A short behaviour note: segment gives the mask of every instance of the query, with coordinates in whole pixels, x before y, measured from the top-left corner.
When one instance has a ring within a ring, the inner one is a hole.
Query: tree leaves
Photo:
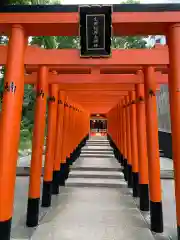
[[[58,0],[9,0],[9,4],[14,4],[29,5],[38,5],[51,4],[60,3],[60,1]]]

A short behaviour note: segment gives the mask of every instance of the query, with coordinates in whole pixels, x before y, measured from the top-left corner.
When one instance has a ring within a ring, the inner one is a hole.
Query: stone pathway
[[[67,182],[66,187],[61,189],[61,193],[56,199],[56,204],[43,219],[41,223],[32,236],[32,240],[37,240],[41,239],[46,240],[52,239],[71,240],[93,240],[122,240],[126,239],[131,240],[153,240],[154,238],[136,205],[123,178],[120,166],[114,157],[108,141],[104,141],[100,143],[89,141],[82,151],[80,158],[76,161],[71,170],[70,176]],[[89,151],[94,156],[92,157],[89,156]]]
[[[40,224],[36,229],[26,228],[25,224],[26,218],[26,212],[28,193],[28,177],[17,177],[12,233],[12,240],[17,240],[28,239],[37,240],[41,239],[46,240],[74,240],[78,239],[111,240],[119,240],[123,239],[134,240],[152,240],[167,239],[165,236],[170,235],[173,240],[177,240],[176,225],[174,191],[174,187],[173,180],[162,180],[163,213],[164,217],[165,235],[163,236],[156,236],[152,234],[147,223],[138,208],[138,198],[136,202],[132,197],[132,190],[127,188],[127,183],[124,181],[120,166],[114,157],[113,151],[105,137],[102,142],[100,137],[98,141],[90,140],[82,150],[82,154],[72,167],[69,178],[66,183],[66,187],[61,187],[59,196],[53,196],[52,201],[52,207],[48,209],[44,209],[40,207]],[[161,158],[161,171],[172,171],[172,160]],[[24,158],[18,165],[29,170],[30,162],[30,157],[27,159]],[[85,156],[90,153],[94,157]]]
[[[92,139],[87,141],[87,145],[82,149],[81,155],[81,159],[85,157],[82,164],[86,164],[86,162],[89,162],[88,158],[96,158],[96,161],[97,167],[99,163],[98,161],[102,160],[102,156],[109,159],[114,157],[113,150],[110,146],[108,141],[107,141],[106,137],[95,137],[96,140]],[[164,158],[165,157],[160,157],[161,174],[161,178],[164,179],[173,179],[174,177],[173,167],[173,163],[172,159]],[[30,167],[31,155],[27,155],[29,156],[22,157],[18,159],[17,168],[17,176],[29,176]],[[43,159],[42,166],[44,167],[45,156],[43,154]],[[163,156],[163,154],[161,150],[160,151],[160,155]],[[42,175],[43,173],[43,168],[42,170]],[[97,159],[98,157],[100,160]]]

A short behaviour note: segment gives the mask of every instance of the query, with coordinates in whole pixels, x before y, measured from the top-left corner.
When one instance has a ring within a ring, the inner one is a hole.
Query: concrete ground
[[[29,229],[25,227],[28,186],[28,177],[17,177],[14,211],[12,230],[12,240],[18,240],[27,239],[38,240],[42,239],[55,240],[77,240],[89,239],[100,240],[119,240],[123,239],[134,240],[140,240],[167,239],[166,236],[170,235],[173,240],[177,239],[176,232],[176,221],[174,193],[174,189],[173,180],[162,180],[163,209],[165,232],[164,236],[154,236],[149,229],[149,225],[146,222],[142,214],[138,208],[135,199],[132,198],[131,190],[127,188],[127,185],[123,178],[120,166],[113,157],[102,157],[105,155],[112,154],[112,150],[104,137],[103,142],[92,141],[85,146],[82,152],[86,155],[88,150],[92,153],[98,151],[98,155],[91,157],[81,156],[74,164],[69,178],[67,182],[67,186],[60,188],[60,192],[59,196],[53,196],[51,209],[44,209],[40,208],[40,224],[37,228]],[[164,170],[172,171],[172,160],[161,158],[161,169]],[[24,159],[23,164],[25,167],[27,161],[29,165],[29,159]]]

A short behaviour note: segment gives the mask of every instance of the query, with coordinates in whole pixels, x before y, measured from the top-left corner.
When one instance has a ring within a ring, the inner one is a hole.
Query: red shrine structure
[[[133,197],[140,197],[140,210],[151,212],[151,230],[157,233],[163,233],[163,224],[158,133],[156,98],[156,92],[159,88],[159,84],[167,83],[169,87],[170,105],[172,132],[172,141],[175,183],[178,239],[180,239],[180,130],[179,125],[180,117],[180,4],[122,4],[113,6],[97,7],[86,7],[79,10],[79,6],[54,5],[50,6],[22,6],[14,5],[5,6],[0,9],[0,34],[10,36],[8,46],[0,46],[0,65],[6,65],[6,70],[2,108],[0,116],[0,240],[10,240],[11,223],[13,212],[14,191],[16,175],[16,170],[24,89],[24,84],[34,84],[37,92],[34,129],[26,226],[31,227],[38,226],[42,163],[46,109],[46,104],[48,100],[48,136],[43,185],[42,207],[47,207],[51,206],[51,194],[59,194],[59,185],[64,185],[69,173],[69,167],[76,159],[89,134],[90,118],[92,114],[104,114],[107,119],[107,134],[114,147],[118,161],[124,168],[124,177],[129,187],[133,187]],[[166,36],[168,41],[167,46],[150,49],[111,49],[110,40],[112,33],[116,36],[143,36],[160,34]],[[28,46],[27,42],[28,36],[79,36],[79,28],[81,35],[81,49],[43,49],[33,46]],[[95,34],[99,31],[102,35]],[[85,27],[82,18],[86,23]],[[92,37],[92,28],[94,32]]]

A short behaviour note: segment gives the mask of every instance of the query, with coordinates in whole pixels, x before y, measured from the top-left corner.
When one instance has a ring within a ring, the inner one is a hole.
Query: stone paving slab
[[[29,156],[23,157],[18,159],[17,166],[22,167],[30,167],[31,161],[31,155],[27,155]],[[44,168],[45,155],[43,155],[42,158],[42,165]]]
[[[70,172],[70,177],[73,178],[100,178],[104,179],[108,178],[115,179],[120,179],[124,178],[124,176],[121,168],[115,168],[112,170],[106,171],[109,169],[99,168],[91,168],[91,169],[87,167],[88,168],[83,169],[83,168],[78,169],[73,167],[72,170],[74,170]],[[161,170],[161,179],[165,179],[170,180],[174,178],[174,174],[173,171],[167,170]]]
[[[68,178],[66,186],[69,187],[67,186],[86,187],[100,187],[117,188],[122,188],[127,185],[126,182],[122,181],[119,179],[112,179],[92,178],[82,178],[78,177],[80,178]]]
[[[53,201],[52,208],[45,210],[40,207],[40,224],[36,229],[26,228],[25,226],[28,185],[28,177],[17,178],[12,233],[12,240],[32,239],[33,240],[54,240],[58,239],[65,240],[87,240],[91,239],[98,240],[122,240],[126,239],[131,240],[153,240],[154,238],[136,204],[132,196],[132,190],[127,188],[127,183],[122,179],[91,179],[84,179],[84,184],[82,181],[82,177],[78,178],[71,178],[67,180],[74,183],[74,187],[68,183],[66,187],[60,188],[60,196],[53,196]],[[73,166],[71,174],[79,175],[78,171],[86,171],[87,175],[91,175],[94,170],[97,172],[93,174],[105,175],[106,170],[114,174],[122,174],[119,163],[113,158],[84,158],[80,157]],[[162,188],[164,217],[165,233],[170,234],[173,240],[177,239],[175,213],[174,185],[172,180],[162,181]],[[161,158],[161,169],[164,171],[172,170],[172,160]],[[27,165],[28,159],[23,159],[22,165]],[[165,239],[155,236],[155,239]],[[80,181],[82,186],[78,185]]]
[[[82,239],[91,240],[122,240],[126,239],[131,240],[152,240],[154,239],[144,220],[135,205],[131,196],[125,195],[120,189],[102,188],[66,188],[56,199],[56,204],[43,219],[39,226],[32,235],[32,240],[37,240],[41,239],[46,240],[55,239],[68,240],[84,240]]]
[[[113,154],[113,149],[82,149],[81,152],[82,153],[86,154],[84,153],[90,153],[99,154],[99,153],[104,155],[109,154]]]
[[[98,143],[94,145],[90,143],[88,144],[87,144],[82,148],[88,148],[88,147],[92,148],[100,146],[100,147],[105,146],[103,147],[108,147],[112,149],[111,145],[109,143],[103,144]]]
[[[28,178],[24,178],[18,177],[16,183],[15,206],[13,221],[12,236],[13,236],[12,240],[30,239],[30,235],[31,236],[36,237],[36,232],[37,230],[39,235],[39,230],[26,228],[24,222],[25,224],[26,208],[27,202],[28,182]],[[63,213],[62,219],[64,215],[63,209],[68,203],[70,213],[71,212],[70,208],[71,202],[77,198],[79,202],[79,193],[82,189],[80,188],[73,188],[69,187],[60,189],[61,194],[57,197],[53,197],[53,208],[50,208],[48,212],[44,213],[42,209],[40,209],[44,216],[45,216],[40,223],[40,227],[44,226],[47,230],[42,228],[41,234],[44,229],[44,238],[46,232],[50,239],[57,240],[60,238],[51,238],[51,235],[47,232],[49,228],[50,230],[52,225],[56,225],[54,221],[57,215]],[[172,240],[177,240],[176,227],[176,218],[175,207],[174,190],[174,186],[173,181],[162,181],[163,207],[164,213],[163,211],[164,218],[165,232],[170,234]],[[117,203],[123,196],[127,203],[127,207],[131,209],[133,208],[132,196],[129,188],[122,188],[118,190],[112,188],[108,189],[104,188],[100,188],[101,190],[105,192],[108,190],[109,195],[106,193],[104,193],[102,199],[103,199],[112,195],[117,195]],[[91,188],[89,193],[92,194],[92,191],[95,195],[94,200],[94,205],[98,204],[98,201],[102,201],[98,196],[103,194],[99,192],[99,188],[95,188]],[[89,194],[87,193],[89,191],[87,188],[83,188],[82,194],[86,195],[88,194],[87,199],[91,200],[93,198],[88,198]],[[112,197],[109,201],[112,209]],[[142,237],[137,240],[141,240],[147,239]],[[57,229],[61,222],[59,222],[59,225],[53,227]],[[122,206],[121,201],[119,207]],[[117,212],[118,215],[122,213]],[[76,221],[75,217],[72,218]],[[50,223],[52,219],[53,223]],[[31,238],[36,240],[37,238]],[[86,199],[83,200],[86,202]],[[119,240],[120,238],[116,238]]]
[[[103,168],[101,167],[109,168],[109,170],[112,168],[119,168],[120,166],[120,164],[113,158],[86,158],[80,157],[74,164],[73,166],[78,167],[96,167]]]
[[[100,140],[96,141],[92,140],[87,140],[86,145],[93,144],[101,144],[99,145],[104,144],[110,145],[109,141],[107,140],[102,141]]]
[[[168,159],[168,158],[161,157],[160,160],[161,170],[173,170],[173,163],[172,159]],[[18,160],[17,166],[24,167],[30,167],[31,155],[28,156],[24,157],[23,157]],[[44,166],[44,160],[45,156],[43,156],[43,159],[42,166]]]
[[[101,140],[107,140],[107,136],[89,136],[91,137],[88,139],[92,140],[96,140],[94,141]]]
[[[97,138],[99,137],[95,137],[93,138],[92,136],[91,138],[86,141],[89,142],[108,142],[109,144],[109,139],[108,141],[106,137],[101,137]]]
[[[105,144],[110,146],[110,145],[109,141],[88,141],[87,140],[86,145],[93,144],[97,144],[102,145],[100,144]]]
[[[176,218],[176,205],[175,200],[174,185],[174,181],[172,180],[161,180],[162,196],[163,217],[164,229],[164,233],[162,234],[156,234],[155,237],[156,240],[162,240],[166,239],[173,240],[177,240]],[[146,221],[150,228],[150,212],[142,212],[142,214],[144,217]],[[139,206],[139,200],[138,198],[134,200],[136,201],[138,208]]]
[[[167,179],[165,180],[170,180],[174,179],[174,171],[172,170],[161,170],[161,179],[165,179],[163,180]]]
[[[12,220],[12,224],[11,237],[12,240],[17,239],[15,240],[29,239],[34,231],[34,229],[30,228],[26,228],[25,224],[26,220],[27,203],[28,199],[28,195],[29,179],[28,177],[17,177],[16,180],[15,194],[14,207],[14,212]],[[40,211],[41,213],[41,208]]]
[[[99,153],[92,154],[94,153],[83,153],[82,152],[81,157],[88,158],[111,158],[115,155],[111,154],[107,154]]]
[[[93,167],[79,166],[75,165],[77,166],[73,166],[70,168],[74,171],[88,171],[86,172],[92,171],[96,172],[103,171],[112,171],[116,172],[119,171],[119,174],[122,170],[123,169],[119,166],[120,167],[110,167],[112,168],[108,167],[95,167],[95,166]]]
[[[171,159],[166,158],[162,157],[160,159],[161,175],[161,178],[164,179],[174,179],[174,173],[173,164],[173,160]]]
[[[86,144],[92,143],[96,143],[103,144],[103,143],[110,144],[108,140],[103,140],[105,141],[99,140],[88,140],[87,139]]]
[[[104,157],[108,156],[112,157],[110,156],[114,156],[114,152],[112,150],[108,151],[101,151],[97,150],[99,151],[95,151],[89,150],[91,151],[87,150],[83,150],[85,151],[81,151],[81,156],[86,156],[87,154],[87,157],[90,155],[96,156],[95,157],[100,155],[100,156]]]
[[[88,171],[78,170],[74,171],[74,170],[69,173],[70,178],[99,178],[104,179],[108,178],[115,179],[120,179],[124,178],[124,176],[122,172],[116,171]]]
[[[108,145],[106,146],[103,145],[101,146],[96,145],[98,146],[91,145],[93,146],[87,145],[81,149],[83,150],[87,149],[96,150],[94,151],[99,150],[113,150],[111,146]]]
[[[161,178],[164,179],[172,179],[174,178],[173,163],[172,159],[162,157],[160,158],[161,174]],[[17,176],[28,176],[30,171],[30,165],[31,157],[30,155],[19,159],[18,161],[17,170],[16,172]],[[83,160],[84,164],[89,167],[91,166],[92,168],[99,167],[102,162],[103,162],[105,166],[107,162],[112,161],[112,155],[110,158],[111,160],[105,158],[103,156],[102,160],[100,155],[100,158],[96,157],[96,164],[95,162],[92,164],[89,158],[90,158],[89,156],[88,158]],[[81,161],[81,157],[76,163],[74,166],[75,166],[77,170],[78,167],[78,161]],[[116,162],[116,168],[120,169],[120,166],[118,162]],[[44,160],[45,156],[43,156],[43,159],[42,166],[44,166]],[[43,167],[42,169],[42,176],[43,174]],[[81,165],[81,171],[82,169],[83,165],[82,167]],[[86,163],[87,161],[87,165]],[[98,170],[97,168],[96,170]],[[101,170],[103,170],[102,168]]]
[[[70,176],[77,175],[76,182],[81,181],[82,186],[90,184],[91,188],[83,187],[70,187],[71,183],[67,188],[61,188],[59,197],[53,195],[53,207],[47,210],[40,208],[40,225],[37,229],[25,228],[26,211],[28,194],[28,177],[17,177],[15,199],[12,233],[13,240],[32,239],[36,240],[43,239],[54,240],[58,239],[65,240],[79,240],[83,239],[112,240],[130,239],[135,240],[150,240],[154,239],[143,218],[136,206],[132,196],[131,190],[126,187],[126,183],[122,179],[104,179],[99,181],[101,188],[98,188],[97,179],[92,180],[87,178],[94,176],[116,176],[116,174],[122,176],[120,165],[114,158],[79,158],[73,166]],[[171,235],[173,240],[177,239],[176,234],[175,206],[173,181],[162,181],[162,187],[164,216],[165,232]],[[172,171],[172,160],[161,158],[161,169],[164,171]],[[19,160],[19,166],[23,168],[29,169],[30,163],[30,156]],[[80,174],[79,169],[83,175],[82,170],[86,172],[87,179],[82,184],[82,177],[78,178]],[[97,147],[107,148],[107,146],[90,146],[90,148]],[[118,180],[118,187],[109,187],[109,185],[117,184]],[[71,177],[68,181],[73,181]],[[107,185],[102,188],[102,184]],[[112,174],[108,175],[109,171]]]
[[[164,157],[161,157],[160,160],[160,165],[162,170],[173,170],[173,161],[174,160],[170,159]]]
[[[109,141],[107,140],[102,140],[104,141],[100,140],[87,140],[86,144],[88,145],[90,143],[91,144],[92,143],[103,144],[106,143],[104,144],[109,144],[110,145]]]
[[[174,184],[174,180],[161,180],[162,194],[163,209],[164,225],[165,233],[167,233],[170,237],[171,235],[171,240],[177,240],[176,220],[176,204],[175,199]]]

